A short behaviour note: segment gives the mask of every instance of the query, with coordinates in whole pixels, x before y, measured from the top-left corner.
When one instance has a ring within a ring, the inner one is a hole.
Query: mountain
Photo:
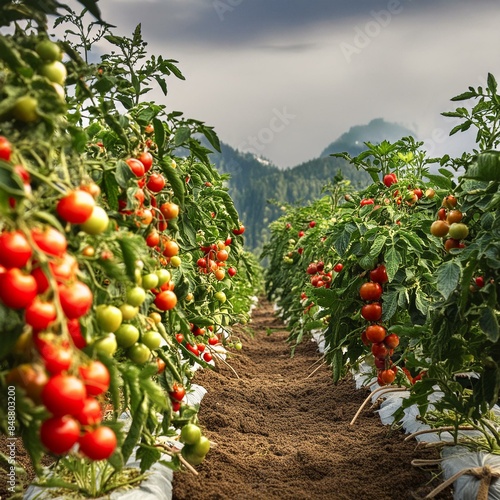
[[[388,122],[381,118],[372,119],[367,125],[359,125],[351,127],[348,132],[343,134],[326,148],[323,151],[320,156],[324,157],[336,152],[347,152],[352,156],[356,156],[366,149],[364,142],[379,143],[385,140],[391,142],[395,142],[403,137],[410,136],[415,136],[415,132],[399,124]]]
[[[267,160],[237,150],[221,142],[221,151],[210,155],[211,160],[221,174],[229,174],[228,188],[245,228],[245,246],[258,255],[268,239],[268,224],[283,215],[282,208],[283,204],[304,205],[324,195],[322,190],[340,172],[344,179],[350,180],[355,188],[360,189],[372,182],[370,177],[365,171],[359,171],[345,159],[328,156],[332,153],[345,152],[355,156],[365,149],[364,142],[376,143],[386,140],[393,142],[412,134],[410,130],[396,124],[387,122],[382,119],[374,119],[368,124],[353,127],[328,146],[319,157],[287,169],[280,169]]]

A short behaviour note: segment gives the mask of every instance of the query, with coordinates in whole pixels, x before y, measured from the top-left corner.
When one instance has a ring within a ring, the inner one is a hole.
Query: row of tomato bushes
[[[396,424],[407,406],[418,405],[421,419],[432,427],[449,426],[457,431],[462,425],[479,430],[482,437],[467,445],[500,453],[500,428],[498,417],[492,410],[499,398],[500,384],[499,288],[500,248],[500,162],[498,122],[500,118],[500,102],[495,78],[490,73],[485,87],[471,88],[451,100],[464,102],[464,106],[443,114],[457,120],[452,134],[476,128],[477,147],[459,158],[429,158],[418,142],[409,136],[394,143],[366,144],[366,151],[355,157],[338,154],[371,175],[373,183],[365,189],[357,189],[339,175],[325,189],[325,196],[305,207],[286,207],[285,214],[271,225],[271,239],[262,252],[268,263],[265,274],[266,292],[290,327],[289,341],[292,347],[318,331],[324,334],[326,350],[325,358],[331,367],[335,382],[365,361],[373,367],[372,375],[382,385],[406,386],[410,392],[395,416]],[[438,390],[443,396],[429,407],[429,397]]]
[[[184,78],[175,61],[148,55],[139,24],[131,38],[116,36],[100,18],[95,2],[81,0],[85,8],[80,15],[54,2],[4,2],[1,7],[0,60],[0,331],[1,429],[9,437],[22,439],[43,485],[67,488],[89,496],[100,495],[133,478],[122,473],[128,460],[135,452],[144,474],[157,460],[178,471],[184,463],[199,465],[211,446],[197,424],[198,408],[185,403],[196,364],[211,370],[221,360],[219,347],[241,349],[241,342],[232,335],[231,324],[247,322],[253,297],[259,291],[261,274],[257,259],[244,250],[244,229],[222,177],[208,161],[209,150],[197,140],[203,135],[216,150],[220,145],[211,127],[144,98],[155,87],[167,95],[167,77]],[[110,48],[96,63],[88,63],[89,55],[97,42]],[[48,28],[49,15],[54,15],[64,38],[57,41]],[[182,453],[158,442],[161,436],[183,441]],[[57,459],[48,478],[41,465],[44,453]],[[7,468],[22,478],[22,471],[8,455],[2,456]],[[129,415],[129,426],[125,432],[122,415]],[[14,387],[16,404],[7,404]],[[90,22],[88,10],[95,16]]]

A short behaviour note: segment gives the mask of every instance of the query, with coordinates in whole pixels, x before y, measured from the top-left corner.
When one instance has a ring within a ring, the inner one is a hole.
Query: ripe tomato
[[[377,283],[384,284],[388,282],[388,278],[386,269],[385,265],[381,264],[374,269],[375,270],[370,271],[370,280]]]
[[[64,454],[70,450],[76,443],[80,436],[80,426],[77,420],[67,415],[65,416],[58,416],[50,418],[42,422],[40,429],[40,440],[45,447],[51,452],[58,455]]]
[[[41,352],[41,354],[45,368],[50,374],[55,375],[68,370],[71,366],[73,358],[73,353],[70,349],[55,345],[46,345]]]
[[[370,198],[368,199],[362,199],[360,202],[360,206],[363,206],[370,205],[374,204],[374,200]]]
[[[214,271],[214,275],[218,281],[222,281],[225,277],[225,270],[220,268]],[[222,291],[221,293],[223,293]]]
[[[230,277],[234,277],[237,273],[237,272],[236,268],[232,267],[229,267],[227,271]]]
[[[361,310],[361,316],[368,321],[379,321],[382,316],[382,305],[378,302],[374,302],[372,303],[364,305]]]
[[[437,217],[439,221],[440,220],[445,221],[447,218],[447,210],[444,208],[440,208],[438,211]]]
[[[484,277],[480,276],[479,276],[474,279],[476,280],[474,280],[477,287],[482,288],[484,285],[485,284]]]
[[[83,349],[87,344],[86,340],[82,335],[79,320],[75,318],[67,321],[67,325],[68,331],[70,335],[74,345],[79,349]]]
[[[101,362],[97,360],[92,360],[89,364],[79,366],[79,373],[85,385],[86,391],[88,395],[96,396],[101,394],[108,390],[110,382],[110,375],[106,366]]]
[[[11,157],[12,152],[12,148],[11,144],[4,136],[0,136],[0,159],[5,160],[3,161],[9,162]]]
[[[33,228],[31,232],[31,236],[40,250],[49,255],[53,255],[61,258],[67,249],[67,241],[64,235],[53,227],[48,227],[44,230],[37,228]]]
[[[431,225],[430,231],[432,235],[433,235],[437,237],[443,237],[447,235],[449,230],[449,226],[447,222],[443,220],[435,220]]]
[[[61,416],[70,414],[75,415],[79,413],[83,407],[84,401],[87,396],[85,386],[82,380],[72,375],[58,374],[51,377],[43,388],[41,396],[43,403],[50,412],[55,416]]]
[[[179,206],[176,204],[172,202],[165,202],[167,203],[163,203],[160,207],[160,211],[164,217],[167,221],[177,218],[179,214]]]
[[[57,311],[54,303],[50,301],[44,301],[39,297],[35,297],[33,301],[28,305],[25,311],[25,322],[29,325],[36,331],[46,329],[57,317]]]
[[[172,389],[169,393],[170,396],[173,400],[182,401],[186,393],[185,388],[181,385],[177,383],[173,383]]]
[[[153,162],[153,157],[151,153],[147,151],[144,151],[139,155],[138,160],[143,164],[145,173],[146,172],[148,172],[152,166]]]
[[[424,193],[423,193],[422,189],[418,188],[414,188],[416,189],[413,189],[413,193],[416,195],[417,199],[421,199],[422,198]]]
[[[15,309],[25,308],[33,301],[37,294],[37,285],[33,276],[24,274],[19,268],[12,268],[1,274],[0,275],[0,300],[8,307]]]
[[[166,367],[166,364],[164,360],[159,357],[156,357],[156,362],[158,370],[158,372],[156,373],[160,374],[164,372]]]
[[[461,242],[460,244],[460,240],[458,240],[451,238],[447,238],[444,245],[446,251],[448,252],[452,249],[456,248],[460,248]]]
[[[64,313],[68,319],[72,319],[79,318],[87,313],[91,308],[93,300],[93,296],[92,292],[88,286],[82,282],[76,281],[70,284],[60,284],[58,289],[59,293],[59,299]]]
[[[170,240],[166,240],[163,245],[163,255],[167,257],[172,257],[178,255],[180,248],[179,250],[179,246],[176,241]]]
[[[78,269],[78,264],[75,258],[69,254],[65,253],[62,258],[49,261],[49,268],[52,275],[58,283],[64,283],[73,279]],[[32,276],[36,279],[39,294],[44,293],[49,287],[49,281],[42,268],[37,267],[32,270]]]
[[[176,340],[178,343],[182,343],[184,340],[184,335],[181,333],[179,333],[175,335]]]
[[[203,354],[203,358],[207,363],[211,361],[212,361],[213,358],[211,353],[210,352],[206,352]]]
[[[103,416],[103,412],[100,404],[98,400],[92,397],[89,397],[84,400],[84,404],[82,410],[74,417],[79,421],[81,425],[88,426],[92,425],[92,426],[100,424],[102,420]]]
[[[384,339],[384,343],[388,348],[392,349],[396,348],[399,344],[399,336],[396,334],[392,333],[388,335]]]
[[[156,297],[154,303],[161,311],[170,310],[176,306],[177,302],[177,297],[174,292],[169,290],[166,290],[159,293]]]
[[[378,301],[380,298],[383,292],[382,286],[376,282],[366,282],[361,285],[360,290],[360,296],[362,300],[367,301]]]
[[[452,195],[448,195],[443,199],[442,206],[447,209],[452,209],[455,207],[456,207],[458,201],[456,197]]]
[[[136,177],[143,177],[145,173],[145,169],[144,164],[139,160],[134,158],[130,158],[126,160],[126,162]]]
[[[8,373],[6,379],[7,384],[21,388],[25,392],[26,396],[36,404],[41,404],[41,393],[48,380],[47,374],[42,365],[32,363],[25,363],[12,368]]]
[[[188,343],[187,345],[186,343],[186,348],[193,354],[196,356],[199,356],[200,354],[199,350],[198,350],[197,346],[194,346]]]
[[[390,187],[392,184],[397,183],[397,178],[395,174],[393,173],[388,173],[390,174],[386,174],[383,179],[383,182],[386,187]]]
[[[370,325],[366,328],[365,333],[366,331],[366,337],[370,342],[375,343],[383,342],[386,336],[386,330],[383,326],[375,324],[374,325]]]
[[[32,255],[32,249],[23,233],[20,231],[15,231],[11,232],[3,232],[0,236],[0,265],[1,265],[8,269],[16,267],[21,268],[25,266],[29,261]]]
[[[80,452],[92,460],[107,460],[114,452],[117,445],[117,439],[113,430],[107,426],[100,426],[94,430],[86,432],[79,440]]]
[[[59,216],[64,220],[72,224],[81,224],[88,220],[92,214],[95,206],[95,201],[91,194],[86,191],[78,189],[71,192],[57,202],[56,210]]]
[[[391,369],[387,369],[389,370],[382,370],[379,375],[379,379],[384,383],[381,385],[389,385],[393,383],[395,379],[396,375],[394,371]]]
[[[216,255],[217,260],[221,261],[225,261],[228,259],[229,255],[228,251],[224,249],[222,249],[218,251]]]
[[[160,240],[160,236],[157,230],[153,228],[148,234],[146,237],[146,243],[148,247],[153,248],[157,246],[159,244]]]
[[[461,222],[463,215],[461,211],[456,209],[449,211],[446,218],[446,220],[451,226],[451,224]]]
[[[389,355],[389,351],[382,341],[381,343],[376,343],[372,344],[371,351],[374,357],[379,359],[383,359],[387,357]]]
[[[162,174],[156,173],[152,173],[154,174],[151,174],[148,180],[146,185],[149,190],[155,193],[161,192],[165,186],[166,182],[166,181]]]
[[[341,272],[343,269],[343,264],[339,263],[338,263],[334,266],[333,270],[337,273]]]

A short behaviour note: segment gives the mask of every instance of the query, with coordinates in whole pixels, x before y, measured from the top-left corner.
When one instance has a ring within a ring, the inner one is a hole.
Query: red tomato
[[[175,335],[176,340],[178,343],[182,343],[184,340],[184,335],[181,333],[179,333]]]
[[[203,358],[207,363],[211,361],[212,361],[213,357],[212,359],[212,354],[210,352],[206,352],[203,354]]]
[[[89,311],[92,305],[93,299],[93,295],[89,287],[85,284],[79,281],[76,281],[68,285],[64,284],[60,284],[58,289],[60,302],[64,313],[68,319],[73,319],[81,317]]]
[[[237,274],[237,270],[233,267],[229,267],[227,271],[230,277],[232,277],[236,275]]]
[[[106,366],[101,362],[97,360],[93,360],[87,365],[81,365],[79,368],[80,375],[85,385],[88,395],[96,396],[101,394],[109,389],[110,379],[110,375]]]
[[[56,206],[56,210],[59,216],[64,220],[72,224],[82,224],[91,216],[95,205],[95,201],[93,197],[89,192],[79,189],[78,189],[71,192],[60,200]]]
[[[80,436],[80,425],[76,420],[66,415],[49,418],[42,423],[40,429],[40,440],[45,447],[51,452],[58,455],[64,454],[69,451],[78,440]]]
[[[392,333],[386,336],[384,340],[384,344],[389,348],[392,349],[396,348],[399,344],[399,336],[396,334]]]
[[[382,359],[386,358],[389,354],[389,351],[382,341],[381,343],[376,343],[372,344],[371,351],[375,358]]]
[[[76,318],[67,321],[67,327],[72,340],[74,345],[79,349],[86,347],[87,343],[82,334],[80,325],[79,320]]]
[[[45,330],[57,317],[57,311],[54,303],[50,301],[44,301],[39,297],[35,297],[33,301],[28,305],[25,311],[25,322],[35,330]]]
[[[188,343],[186,346],[186,347],[190,352],[196,356],[199,356],[200,354],[200,353],[197,347],[192,345]]]
[[[51,377],[43,388],[41,396],[43,403],[50,412],[55,416],[61,416],[70,414],[75,415],[79,413],[83,407],[86,396],[86,391],[83,381],[74,376],[63,374],[58,374]]]
[[[9,162],[11,157],[12,152],[12,148],[11,144],[4,136],[0,136],[0,159],[5,160],[3,161]]]
[[[41,353],[46,370],[53,375],[55,375],[67,370],[71,367],[73,356],[73,352],[69,349],[59,346],[50,345],[45,347]]]
[[[146,237],[146,243],[148,247],[153,248],[157,246],[159,244],[160,240],[160,236],[157,230],[156,229],[152,229],[148,234]]]
[[[84,400],[84,404],[82,410],[74,417],[79,421],[81,425],[87,426],[92,425],[97,425],[101,423],[103,416],[102,409],[100,403],[94,397],[89,397]]]
[[[386,336],[386,330],[383,326],[374,324],[367,327],[365,333],[366,331],[366,337],[370,342],[375,343],[383,342]]]
[[[31,235],[37,246],[46,254],[61,257],[66,252],[67,246],[66,237],[60,232],[52,227],[48,227],[44,230],[37,228],[33,228]]]
[[[485,284],[484,277],[480,276],[479,276],[474,279],[476,280],[474,280],[477,287],[482,288],[484,285]]]
[[[377,302],[375,302],[368,304],[364,305],[361,310],[361,316],[368,321],[379,321],[382,316],[382,308],[381,304]]]
[[[23,233],[20,231],[15,231],[11,232],[3,232],[0,236],[0,265],[1,265],[8,269],[16,267],[21,268],[25,266],[29,261],[32,255],[32,249]]]
[[[382,286],[376,282],[367,282],[362,284],[360,288],[360,296],[362,300],[369,301],[378,301],[380,298],[383,292]]]
[[[159,293],[156,297],[154,303],[161,311],[170,310],[176,306],[177,302],[177,297],[174,292],[169,290],[166,290]]]
[[[92,460],[107,460],[114,452],[117,445],[117,439],[115,433],[110,427],[104,426],[100,426],[94,430],[86,432],[79,440],[80,452]]]
[[[386,174],[383,179],[383,182],[386,187],[389,187],[393,184],[397,182],[397,178],[395,174],[393,173],[388,173],[390,174]]]
[[[133,158],[129,158],[126,162],[136,177],[143,177],[145,173],[145,169],[144,165],[140,160]]]
[[[31,275],[27,275],[17,268],[12,268],[1,274],[0,275],[0,300],[8,307],[15,309],[25,308],[33,301],[37,294],[37,285],[35,280]]]
[[[151,153],[147,151],[145,151],[139,155],[138,160],[142,163],[144,167],[144,171],[147,172],[149,171],[153,163],[153,157]]]
[[[146,185],[149,190],[155,193],[161,192],[165,186],[166,182],[164,176],[158,173],[154,173],[152,174],[151,174],[148,180]]]
[[[342,271],[343,269],[343,264],[341,263],[339,263],[334,266],[333,270],[338,273]]]
[[[384,284],[388,282],[388,278],[386,269],[385,265],[382,264],[378,266],[374,270],[370,271],[370,280],[377,283]]]
[[[374,204],[374,200],[370,198],[368,199],[362,199],[360,202],[360,206],[364,206]]]
[[[54,260],[49,262],[49,268],[53,277],[55,278],[58,283],[63,283],[72,280],[75,276],[78,266],[76,259],[69,254],[65,253],[61,259]],[[38,268],[33,269],[31,274],[36,279],[39,294],[44,293],[49,287],[49,281],[42,268],[36,267]]]
[[[174,383],[172,387],[172,389],[169,393],[170,397],[175,400],[180,401],[182,401],[186,393],[185,389],[182,385],[175,383]]]
[[[163,244],[163,255],[167,257],[172,257],[178,255],[180,248],[179,250],[179,246],[176,241],[170,240],[166,240]]]
[[[160,207],[160,211],[165,219],[168,221],[177,218],[179,214],[179,206],[176,204],[172,202],[165,202],[167,203],[163,203]]]
[[[396,375],[394,371],[391,369],[387,369],[389,370],[382,370],[379,375],[380,380],[384,383],[381,385],[389,385],[393,383],[395,379]]]

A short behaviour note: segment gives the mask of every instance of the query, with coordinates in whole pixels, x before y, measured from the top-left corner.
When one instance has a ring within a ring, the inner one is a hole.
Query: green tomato
[[[164,284],[169,282],[171,278],[171,276],[170,272],[166,269],[160,269],[155,271],[159,279],[158,286],[160,286]]]
[[[237,342],[234,344],[234,348],[237,350],[241,350],[242,348],[243,347],[241,342]]]
[[[41,74],[47,78],[51,81],[59,84],[64,85],[67,75],[67,71],[65,66],[62,62],[58,61],[53,61],[42,66],[41,70]]]
[[[170,258],[170,264],[175,268],[177,268],[181,266],[182,262],[181,258],[178,256],[174,256]]]
[[[142,278],[142,287],[147,290],[150,290],[157,287],[159,283],[159,278],[157,274],[155,273],[148,273],[150,274],[143,275]]]
[[[137,286],[129,289],[126,293],[126,302],[133,306],[138,307],[142,305],[146,298],[146,291],[141,287]]]
[[[99,328],[105,332],[115,332],[121,325],[123,320],[123,316],[121,310],[117,307],[110,305],[99,305],[96,309],[96,318]]]
[[[141,338],[142,343],[146,345],[149,349],[154,350],[159,348],[162,342],[163,338],[159,332],[153,330],[149,330],[142,335],[142,340]]]
[[[139,339],[140,335],[140,331],[134,325],[128,324],[122,324],[115,333],[116,339],[119,345],[124,348],[128,348],[134,345]]]
[[[80,226],[82,230],[91,235],[95,235],[103,233],[108,227],[109,223],[109,218],[107,212],[103,208],[99,206],[95,206],[89,218]]]
[[[204,456],[200,456],[194,453],[192,449],[193,445],[184,445],[184,446],[181,451],[182,456],[189,464],[193,466],[200,465],[203,461],[205,457]]]
[[[182,427],[180,435],[180,440],[184,443],[189,445],[193,445],[199,441],[202,435],[201,430],[196,424],[188,423]]]
[[[127,351],[127,356],[135,363],[139,364],[143,364],[149,361],[151,357],[151,350],[145,345],[141,343],[136,343],[130,347]]]
[[[37,110],[38,100],[28,95],[26,95],[18,99],[14,105],[12,112],[13,115],[16,120],[26,123],[35,122],[39,117]]]
[[[123,318],[123,320],[128,321],[132,319],[137,315],[139,311],[139,307],[135,307],[129,304],[125,303],[121,305],[120,305],[119,309],[121,310]]]
[[[221,303],[225,303],[227,299],[226,296],[226,294],[222,291],[217,291],[214,296],[216,300],[220,302]]]
[[[464,239],[468,236],[469,232],[467,225],[466,225],[462,223],[452,223],[449,228],[448,235],[452,238],[458,240]]]
[[[109,333],[109,334],[96,340],[93,344],[94,350],[104,355],[109,356],[113,356],[115,353],[118,347],[115,335],[113,333]]]
[[[46,61],[52,61],[61,60],[62,56],[62,52],[59,46],[55,43],[49,40],[41,40],[36,46],[36,51],[40,58]]]
[[[210,448],[210,442],[208,438],[204,436],[201,436],[199,440],[190,446],[192,446],[192,450],[194,454],[203,457],[207,454]]]

